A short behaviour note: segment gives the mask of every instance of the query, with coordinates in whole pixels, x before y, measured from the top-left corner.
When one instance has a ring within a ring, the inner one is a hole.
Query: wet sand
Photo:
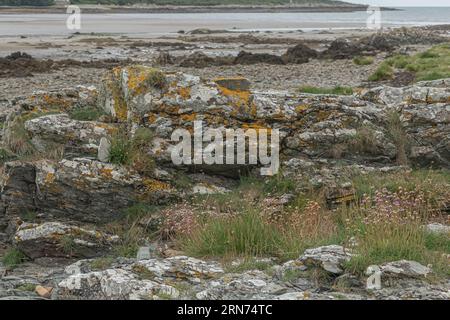
[[[158,36],[201,28],[206,28],[220,30],[226,30],[230,32],[251,31],[273,32],[278,31],[292,32],[302,29],[308,31],[312,29],[320,30],[334,28],[365,28],[365,22],[356,22],[338,21],[334,22],[308,21],[297,14],[270,13],[266,14],[251,14],[237,13],[232,15],[223,13],[209,14],[82,14],[81,30],[69,30],[66,26],[67,14],[22,14],[18,15],[0,14],[0,36],[27,35],[39,36],[44,35],[69,35],[77,31],[83,33],[118,34],[132,36]]]

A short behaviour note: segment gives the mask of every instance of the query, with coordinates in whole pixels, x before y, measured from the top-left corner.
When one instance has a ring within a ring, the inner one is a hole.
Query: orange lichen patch
[[[181,115],[180,119],[187,122],[191,122],[196,120],[197,114],[195,113],[191,113],[193,114],[185,114]]]
[[[320,122],[325,120],[329,118],[331,114],[329,111],[320,110],[317,112],[316,119],[319,123]]]
[[[177,92],[180,97],[186,100],[191,98],[191,88],[189,87],[179,87],[178,89],[177,87]]]
[[[156,88],[161,89],[166,86],[166,79],[164,74],[159,70],[152,68],[145,67],[141,66],[134,66],[127,68],[128,72],[127,87],[130,93],[134,95],[138,95],[143,94],[150,88]]]
[[[146,192],[156,192],[161,191],[170,190],[171,188],[170,184],[157,180],[148,178],[143,181],[143,184]]]
[[[111,90],[113,97],[113,106],[115,114],[118,120],[125,121],[127,120],[128,116],[128,107],[122,95],[122,91],[117,83],[111,83]]]
[[[109,179],[113,177],[112,176],[113,169],[109,168],[103,168],[99,170],[100,175],[104,176],[104,177]]]
[[[55,178],[55,174],[51,172],[48,172],[44,180],[45,185],[46,184],[50,184],[54,182]]]
[[[222,125],[226,126],[229,125],[229,120],[224,117],[220,115],[205,114],[204,117],[204,121],[205,121],[207,125]]]
[[[175,105],[164,105],[163,108],[165,113],[170,114],[178,115],[180,110],[180,107]]]
[[[153,114],[149,114],[147,119],[148,123],[152,124],[156,122],[157,118],[157,116],[156,115],[152,113]]]
[[[120,78],[121,73],[122,69],[121,67],[115,67],[114,69],[113,67],[112,73],[113,71],[113,76],[116,78]]]
[[[42,97],[43,101],[47,106],[56,107],[60,108],[65,110],[69,108],[71,104],[70,102],[62,98],[56,97],[46,94],[45,93]]]
[[[35,118],[47,115],[60,113],[62,111],[59,109],[49,108],[40,106],[36,106],[31,110],[27,112],[22,114],[21,117],[24,121],[30,120]]]
[[[272,129],[268,127],[261,123],[244,123],[243,125],[242,123],[242,128],[245,129],[255,129],[258,134],[260,130],[268,130],[266,131],[270,134]]]
[[[130,92],[134,94],[142,94],[143,92],[146,87],[146,81],[148,77],[148,74],[149,70],[142,68],[134,66],[135,67],[130,67],[126,70],[128,70],[128,81],[127,86]]]
[[[295,108],[295,112],[297,113],[301,113],[305,111],[310,108],[310,106],[306,104],[301,104],[303,105],[299,105]]]
[[[362,94],[363,93],[365,89],[360,87],[355,87],[354,89],[353,87],[353,92],[358,95]]]
[[[112,126],[106,123],[97,123],[96,126],[98,128],[104,129],[107,133],[111,135],[117,132],[118,130],[118,128],[114,126]]]
[[[251,92],[247,90],[241,91],[243,90],[231,90],[222,86],[218,85],[218,88],[221,94],[227,97],[231,98],[231,99],[235,105],[239,107],[244,106],[245,106],[249,107],[250,103]]]

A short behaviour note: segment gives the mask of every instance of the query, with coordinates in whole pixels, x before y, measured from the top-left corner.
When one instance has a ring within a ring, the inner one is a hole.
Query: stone
[[[109,269],[104,271],[98,272],[80,273],[72,275],[60,282],[58,286],[61,292],[60,295],[67,298],[74,297],[83,298],[89,300],[144,300],[153,299],[159,295],[168,295],[173,298],[177,298],[179,293],[176,289],[168,285],[160,284],[150,280],[139,280],[137,276],[132,272],[120,269]]]
[[[285,63],[292,63],[297,64],[306,63],[312,58],[317,58],[318,56],[318,52],[310,48],[305,45],[300,43],[300,44],[296,45],[295,47],[289,48],[285,54],[283,54],[282,58]]]
[[[182,251],[170,249],[168,249],[163,252],[164,257],[170,258],[171,257],[181,256],[185,256],[185,253]]]
[[[338,59],[351,59],[359,55],[361,55],[365,48],[356,43],[354,43],[346,39],[337,39],[331,43],[329,47],[323,52],[322,52],[321,56],[325,58]]]
[[[289,292],[276,297],[276,300],[305,300],[306,298],[304,293],[302,292]]]
[[[5,178],[3,182],[1,197],[4,213],[8,216],[14,216],[24,211],[41,212],[43,219],[50,220],[56,217],[67,219],[77,222],[109,222],[120,217],[121,210],[129,207],[138,202],[159,203],[176,198],[176,192],[169,183],[148,177],[142,177],[135,172],[123,166],[108,164],[86,158],[75,158],[58,161],[42,160],[30,162],[10,162],[5,164]]]
[[[283,142],[280,147],[282,155],[289,159],[300,152],[308,161],[320,158],[349,160],[353,163],[384,165],[396,164],[396,148],[387,126],[389,111],[392,106],[399,109],[412,150],[411,159],[413,163],[422,166],[432,163],[447,166],[450,148],[448,123],[450,114],[447,104],[450,92],[439,83],[420,83],[400,88],[384,86],[368,89],[351,96],[314,95],[272,90],[252,91],[242,78],[223,78],[211,81],[183,73],[165,74],[168,86],[161,90],[146,86],[145,80],[155,69],[142,67],[126,67],[113,71],[106,79],[98,97],[100,107],[121,121],[132,122],[155,130],[154,148],[149,152],[158,163],[170,164],[170,153],[173,147],[170,137],[174,130],[180,128],[192,130],[194,121],[202,120],[205,128],[278,128]],[[204,173],[227,174],[236,171],[236,175],[245,168],[239,166],[222,168],[218,165],[204,166],[200,167]],[[358,144],[358,138],[362,137],[371,143]]]
[[[106,137],[102,137],[100,140],[98,148],[98,152],[97,159],[102,162],[106,162],[105,163],[109,162],[110,154],[111,143],[110,142]]]
[[[421,264],[415,261],[401,260],[397,261],[386,263],[380,266],[381,271],[383,276],[403,277],[420,278],[426,278],[432,271],[432,269]]]
[[[280,279],[285,279],[286,275],[292,274],[296,272],[306,271],[308,269],[307,268],[301,261],[297,260],[290,260],[277,267],[274,267],[277,274]]]
[[[246,79],[241,77],[237,77],[235,78],[220,78],[213,80],[216,84],[229,90],[234,90],[246,91],[250,90],[250,86],[251,86],[250,82]]]
[[[53,288],[51,287],[45,287],[38,285],[35,289],[36,293],[41,297],[45,298],[46,299],[50,299],[52,295]]]
[[[212,185],[198,184],[194,186],[193,185],[192,192],[194,194],[206,195],[217,194],[223,194],[230,191],[226,189],[226,188],[218,186]]]
[[[338,275],[343,273],[342,265],[350,260],[353,255],[350,250],[338,245],[331,245],[310,249],[305,250],[304,254],[300,256],[299,260],[307,266],[313,266],[320,267],[326,271],[334,274]]]
[[[39,150],[43,151],[53,149],[58,144],[64,147],[65,156],[79,156],[96,154],[99,143],[103,137],[112,135],[117,129],[114,125],[93,121],[79,121],[71,119],[67,114],[52,114],[26,121],[24,125],[26,129],[32,138],[33,145]]]
[[[250,65],[252,64],[263,63],[279,65],[285,64],[285,63],[281,57],[279,56],[266,53],[252,53],[244,51],[240,51],[232,63],[237,64]]]
[[[141,247],[138,249],[137,256],[137,261],[146,260],[150,259],[152,257],[150,247]]]
[[[67,225],[59,222],[47,222],[42,224],[30,223],[22,223],[18,228],[14,236],[14,241],[17,247],[26,255],[30,258],[34,259],[42,257],[76,257],[87,258],[101,255],[109,251],[112,245],[119,240],[117,236],[111,236],[95,230],[89,230],[74,226]]]
[[[165,258],[164,260],[158,259],[152,259],[139,261],[134,265],[136,266],[144,268],[156,276],[161,277],[187,278],[192,277],[209,278],[213,278],[224,273],[223,268],[218,264],[214,262],[211,263],[190,257],[182,256]]]
[[[426,231],[430,233],[437,234],[450,235],[450,226],[437,223],[432,223],[425,226]]]

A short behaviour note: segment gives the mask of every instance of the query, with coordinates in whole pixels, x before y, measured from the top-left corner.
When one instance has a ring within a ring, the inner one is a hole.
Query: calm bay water
[[[282,30],[344,28],[356,28],[365,27],[369,14],[365,12],[313,13],[222,13],[134,14],[82,14],[82,32],[117,33],[130,35],[137,34],[164,34],[176,32],[180,30],[191,30],[197,28],[255,30]],[[61,35],[73,33],[64,25],[68,15],[56,14],[0,14],[0,36],[29,35]],[[383,26],[410,26],[444,24],[450,24],[450,7],[407,7],[397,11],[383,11],[381,17]]]

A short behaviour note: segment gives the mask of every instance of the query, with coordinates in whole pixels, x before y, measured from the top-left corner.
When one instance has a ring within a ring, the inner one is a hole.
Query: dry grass
[[[388,115],[388,121],[387,125],[388,133],[394,143],[396,147],[397,152],[396,159],[398,165],[407,165],[408,163],[407,153],[408,143],[408,137],[405,130],[404,125],[401,119],[400,113],[396,111],[391,111]]]
[[[277,205],[277,197],[265,192],[265,184],[254,181],[249,185],[247,181],[235,192],[218,196],[210,196],[200,202],[194,202],[193,206],[203,203],[199,210],[204,214],[191,215],[192,223],[188,233],[172,234],[179,248],[191,255],[202,257],[234,257],[275,256],[283,260],[296,258],[307,248],[334,243],[348,246],[351,239],[357,241],[359,256],[351,261],[347,266],[348,270],[357,273],[364,271],[367,266],[402,259],[416,260],[426,265],[433,264],[435,271],[442,276],[448,271],[441,253],[449,253],[449,238],[432,238],[424,232],[422,225],[432,221],[442,220],[444,216],[442,212],[450,196],[449,171],[415,171],[391,174],[376,174],[354,178],[354,186],[359,195],[360,202],[330,210],[326,208],[324,194],[317,190],[299,194],[287,205]]]
[[[31,145],[30,137],[24,126],[24,120],[19,117],[17,117],[9,124],[5,131],[3,139],[3,143],[5,147],[11,152],[19,157],[29,156],[35,154],[36,150],[32,144]]]

